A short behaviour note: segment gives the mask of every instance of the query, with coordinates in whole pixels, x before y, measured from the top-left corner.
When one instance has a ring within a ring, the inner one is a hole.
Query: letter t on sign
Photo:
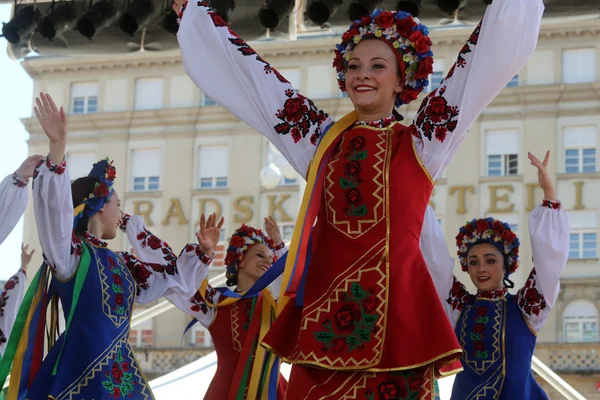
[[[450,188],[449,192],[449,196],[452,196],[456,192],[458,192],[458,204],[457,208],[456,213],[463,215],[467,213],[466,204],[466,194],[467,192],[472,194],[476,193],[473,185],[468,185],[466,186],[454,186]]]

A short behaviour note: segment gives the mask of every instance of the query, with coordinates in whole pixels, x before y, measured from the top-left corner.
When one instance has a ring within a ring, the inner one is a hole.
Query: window
[[[227,145],[208,145],[206,146],[200,146],[198,153],[198,177],[197,188],[201,189],[220,188],[224,188],[228,187],[228,169],[229,165],[228,158],[228,154],[229,150]]]
[[[130,344],[132,347],[143,348],[153,347],[153,333],[152,320],[147,320],[136,326],[130,330],[129,339]]]
[[[280,226],[282,237],[284,243],[288,244],[291,242],[294,230],[294,224],[285,224],[281,223]]]
[[[433,73],[429,75],[429,84],[426,91],[430,92],[436,89],[441,83],[444,77],[444,71],[445,63],[443,59],[438,60],[434,60],[433,69]]]
[[[267,142],[267,153],[266,166],[273,164],[281,171],[281,179],[279,183],[281,185],[296,185],[298,182],[298,176],[296,171],[286,159],[272,143]]]
[[[519,76],[517,75],[515,75],[508,83],[506,87],[514,87],[519,86]]]
[[[205,94],[203,92],[202,97],[202,106],[216,106],[217,104],[214,100]]]
[[[79,178],[87,176],[91,170],[93,165],[97,161],[95,152],[74,152],[72,153],[67,153],[67,168],[70,180],[73,181]]]
[[[598,313],[594,304],[587,300],[577,300],[572,302],[566,307],[563,315],[564,329],[564,338],[567,343],[598,342]]]
[[[136,80],[135,85],[135,110],[146,110],[159,109],[163,107],[163,100],[164,78],[141,78]]]
[[[301,87],[301,72],[299,68],[291,68],[287,69],[278,69],[278,71],[282,76],[288,80],[296,92],[300,91]]]
[[[319,99],[332,98],[333,81],[335,77],[333,69],[327,65],[320,65],[318,66],[309,66],[307,73],[308,78],[306,92],[308,97],[314,100]]]
[[[98,104],[98,84],[94,82],[90,83],[74,83],[71,87],[71,110],[72,114],[84,114],[97,112]]]
[[[197,322],[191,329],[190,341],[190,345],[194,347],[200,347],[198,348],[206,347],[210,347],[212,344],[212,340],[210,335],[207,329],[202,326]]]
[[[592,82],[596,81],[596,48],[584,48],[582,49],[572,49],[563,51],[562,73],[563,83],[579,83]]]
[[[571,224],[570,239],[570,246],[569,259],[584,259],[597,258],[597,237],[596,216],[595,212],[572,212],[570,215]]]
[[[160,188],[160,166],[161,157],[159,149],[137,149],[132,151],[132,191],[158,191]]]
[[[571,173],[596,172],[596,137],[597,135],[595,126],[588,126],[586,127],[564,127],[564,134],[565,162],[565,173]]]
[[[495,176],[518,175],[518,170],[519,135],[517,131],[495,130],[486,132],[487,176]]]

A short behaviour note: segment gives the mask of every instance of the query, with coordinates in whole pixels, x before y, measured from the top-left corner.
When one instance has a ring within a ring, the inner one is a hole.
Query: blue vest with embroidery
[[[90,252],[90,266],[82,288],[78,304],[66,337],[62,334],[46,356],[25,398],[32,400],[47,399],[66,400],[153,399],[153,395],[128,342],[131,315],[136,293],[136,285],[123,260],[110,250],[86,244]],[[70,311],[75,277],[63,283],[53,278],[49,292],[60,297],[66,319]],[[62,349],[56,375],[52,377],[52,371]]]
[[[518,306],[516,296],[507,293],[503,299],[493,300],[470,296],[462,311],[455,328],[455,332],[464,352],[461,360],[464,370],[455,377],[451,400],[548,400],[547,396],[535,380],[531,368],[531,361],[535,348],[536,336],[530,328]]]

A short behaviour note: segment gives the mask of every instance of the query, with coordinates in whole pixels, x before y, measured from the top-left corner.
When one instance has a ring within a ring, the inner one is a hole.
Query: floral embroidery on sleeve
[[[287,89],[285,93],[288,98],[285,102],[282,109],[278,110],[275,116],[282,122],[273,127],[277,133],[283,135],[291,134],[295,144],[307,136],[313,126],[317,126],[310,138],[311,144],[316,145],[317,141],[321,134],[320,124],[324,122],[329,117],[326,113],[318,109],[311,100],[291,89]]]
[[[453,279],[453,283],[450,295],[448,299],[447,298],[447,303],[451,305],[453,310],[460,311],[463,309],[464,305],[469,302],[469,294],[464,285],[454,277]]]
[[[46,156],[46,165],[49,171],[54,173],[58,175],[60,175],[64,173],[66,169],[66,158],[59,164],[53,164],[50,158],[50,156]]]
[[[531,271],[524,287],[517,292],[517,301],[519,307],[525,315],[530,316],[534,315],[539,316],[542,310],[546,309],[546,302],[542,293],[538,290],[536,277],[537,275],[535,268]]]
[[[207,304],[200,292],[201,291],[197,291],[189,300],[192,305],[190,306],[190,310],[194,312],[202,312],[203,314],[207,314],[209,309]],[[214,304],[215,298],[218,292],[214,287],[208,286],[206,293],[206,298],[210,303]]]
[[[131,215],[129,214],[124,213],[122,217],[120,228],[123,232],[126,232],[126,229],[130,219],[131,219]]]
[[[438,88],[428,95],[421,105],[415,123],[415,128],[409,128],[413,131],[413,135],[419,138],[426,137],[430,142],[434,136],[439,141],[443,143],[448,133],[452,133],[456,129],[458,122],[459,111],[457,106],[450,105],[444,96],[446,86]]]
[[[129,253],[123,252],[121,255],[136,284],[137,293],[138,297],[142,290],[149,290],[148,278],[153,274],[146,268],[147,267]]]
[[[28,182],[22,180],[19,176],[17,172],[18,171],[15,171],[12,176],[13,184],[14,185],[20,188],[22,188],[26,187]]]
[[[177,273],[177,268],[176,264],[177,258],[173,253],[168,243],[163,241],[150,232],[148,229],[144,228],[144,231],[138,233],[137,239],[140,243],[141,247],[148,247],[154,250],[160,250],[167,265],[163,265],[154,263],[145,263],[150,266],[151,266],[154,271],[163,273],[163,277],[166,277],[165,273],[169,275],[173,275]]]
[[[557,210],[561,209],[561,203],[560,201],[544,200],[543,201],[542,206],[546,208]]]
[[[201,262],[204,264],[209,265],[212,261],[214,257],[214,252],[212,256],[209,256],[204,253],[199,245],[195,244],[187,244],[185,248],[181,251],[180,257],[184,252],[187,253],[195,253],[195,255],[199,257]]]

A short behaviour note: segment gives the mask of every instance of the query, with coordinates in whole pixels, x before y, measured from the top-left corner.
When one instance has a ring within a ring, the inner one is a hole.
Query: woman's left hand
[[[547,170],[547,166],[549,161],[550,152],[548,150],[543,161],[541,161],[535,156],[530,152],[528,152],[528,157],[530,161],[531,165],[535,166],[538,170],[538,181],[540,186],[544,192],[544,199],[547,200],[556,201],[555,190],[551,179],[549,175]]]
[[[273,240],[273,242],[277,245],[283,242],[282,235],[278,225],[274,218],[270,216],[264,219],[265,225],[265,229],[268,237]]]

